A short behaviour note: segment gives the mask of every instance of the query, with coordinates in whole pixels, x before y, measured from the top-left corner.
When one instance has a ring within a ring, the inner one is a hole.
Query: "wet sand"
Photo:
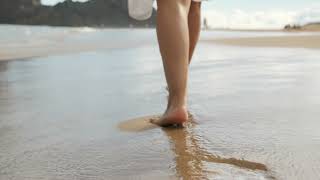
[[[229,158],[225,158],[217,156],[208,152],[203,148],[200,145],[198,141],[192,131],[193,127],[197,124],[195,119],[189,118],[188,122],[182,127],[178,127],[174,126],[170,127],[162,128],[171,141],[173,146],[172,148],[178,158],[183,157],[183,159],[179,160],[179,165],[177,163],[177,172],[178,171],[182,171],[178,174],[185,179],[196,176],[200,177],[205,177],[205,173],[201,167],[195,167],[199,169],[193,170],[188,164],[192,161],[198,161],[197,164],[202,164],[203,161],[211,163],[219,163],[231,165],[241,168],[253,170],[268,171],[266,165],[260,163],[252,162],[241,159]],[[121,122],[118,126],[119,129],[124,132],[142,132],[148,130],[154,129],[159,127],[149,122],[152,119],[156,119],[161,117],[161,115],[154,115],[150,116],[141,117]],[[187,142],[189,138],[193,144],[191,147]],[[179,166],[183,166],[184,167],[178,167]]]
[[[320,49],[320,35],[302,35],[297,36],[289,36],[281,37],[277,36],[271,37],[258,37],[240,38],[236,38],[216,39],[211,42],[227,45],[239,46],[256,47],[272,47],[293,48],[305,48],[316,49]]]
[[[320,66],[318,49],[258,47],[245,48],[216,44],[206,40],[214,37],[227,37],[286,36],[282,34],[270,33],[204,32],[190,69],[189,94],[189,108],[194,120],[183,129],[163,129],[149,123],[148,119],[161,114],[165,107],[167,92],[154,30],[136,30],[134,39],[143,39],[145,43],[125,43],[132,34],[132,30],[107,30],[78,35],[61,36],[67,44],[90,44],[108,42],[112,37],[117,46],[81,52],[76,51],[34,58],[27,58],[0,62],[0,179],[152,179],[277,179],[281,180],[320,179],[320,135],[319,131],[320,87]],[[36,33],[39,29],[30,29]],[[6,44],[15,44],[11,40]],[[59,39],[59,34],[52,39]]]

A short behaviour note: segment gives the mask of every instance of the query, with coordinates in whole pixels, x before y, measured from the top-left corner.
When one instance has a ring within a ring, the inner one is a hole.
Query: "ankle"
[[[186,96],[185,96],[169,95],[169,99],[168,102],[170,103],[169,106],[170,107],[184,107],[186,106],[186,102],[187,102]]]
[[[168,107],[168,111],[186,111],[187,113],[187,105],[185,104],[172,104]]]

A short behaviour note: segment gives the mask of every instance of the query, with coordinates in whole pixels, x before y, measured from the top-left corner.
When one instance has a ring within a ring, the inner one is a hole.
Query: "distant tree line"
[[[155,26],[155,18],[156,14],[154,9],[153,17],[145,21],[137,21],[129,17],[127,6],[127,0],[90,0],[86,2],[74,2],[71,0],[67,0],[54,6],[45,6],[41,4],[41,0],[0,0],[0,24],[16,24],[39,25],[66,26],[76,26],[111,27],[150,27]]]
[[[286,25],[285,25],[284,29],[287,30],[301,30],[302,28],[302,26],[300,25],[295,24],[291,25],[292,24],[288,24]]]

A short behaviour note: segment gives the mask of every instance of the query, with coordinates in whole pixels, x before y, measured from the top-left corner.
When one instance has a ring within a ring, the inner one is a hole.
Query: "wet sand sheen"
[[[268,173],[268,169],[266,165],[260,163],[249,161],[242,159],[230,158],[226,158],[215,155],[209,152],[204,148],[200,144],[199,139],[195,138],[195,132],[192,130],[196,124],[194,119],[189,119],[184,128],[178,127],[180,128],[172,127],[162,128],[150,123],[150,119],[160,118],[160,115],[152,115],[150,116],[141,117],[125,121],[120,122],[118,126],[120,131],[127,132],[136,133],[157,128],[161,128],[168,137],[171,143],[172,149],[176,155],[176,166],[175,166],[178,176],[183,177],[183,179],[187,179],[193,177],[207,177],[208,175],[203,166],[203,162],[212,163],[219,163],[231,165],[241,168],[247,169],[255,171],[255,170],[262,171]],[[210,171],[211,174],[218,174],[220,173]],[[275,179],[271,176],[268,176],[269,179]]]
[[[75,50],[85,48],[82,44],[91,45],[115,41],[119,43],[113,48],[104,47],[95,51],[95,46],[80,54],[76,51],[58,56],[40,57],[17,61],[0,61],[0,179],[84,179],[88,180],[107,179],[176,179],[191,176],[195,179],[269,179],[275,178],[281,180],[320,179],[320,135],[318,130],[320,113],[319,52],[314,49],[278,48],[274,46],[262,48],[240,48],[236,46],[222,46],[216,43],[200,42],[190,73],[189,106],[198,123],[189,125],[184,129],[164,129],[148,124],[148,117],[122,122],[120,121],[146,114],[155,114],[164,110],[166,102],[165,81],[160,57],[153,30],[138,30],[133,37],[137,40],[148,39],[147,43],[138,45],[127,42],[132,35],[132,30],[116,30],[101,31],[74,37],[72,33],[65,38],[67,44],[75,46]],[[209,39],[213,37],[245,37],[286,35],[275,33],[202,32],[203,39]],[[1,53],[7,47],[13,53],[12,46],[2,43]],[[38,40],[31,35],[28,39],[34,43]],[[21,41],[12,43],[22,47]],[[29,28],[37,34],[38,29]],[[40,50],[46,49],[45,45]]]

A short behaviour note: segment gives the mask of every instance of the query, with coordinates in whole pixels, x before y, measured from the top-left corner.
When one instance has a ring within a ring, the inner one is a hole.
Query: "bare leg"
[[[189,65],[190,65],[194,52],[196,46],[199,39],[199,37],[201,29],[201,2],[196,2],[192,1],[191,3],[189,12],[188,17],[188,21],[189,39]],[[169,101],[168,105],[168,107],[170,103]],[[168,88],[167,89],[168,91]]]
[[[201,29],[201,2],[194,2],[192,1],[191,3],[189,12],[188,17],[189,43],[189,65],[190,65],[194,52],[197,42],[198,42]],[[170,105],[170,99],[167,100],[169,101],[167,107],[167,109]],[[189,119],[191,115],[189,113]],[[168,86],[166,89],[168,90]]]
[[[165,126],[175,124],[183,124],[188,118],[186,106],[187,83],[188,77],[189,51],[189,43],[188,16],[191,3],[191,0],[158,0],[157,3],[158,7],[157,18],[157,32],[159,45],[163,63],[167,83],[169,91],[169,100],[167,110],[159,120],[152,120],[152,122],[161,126]]]
[[[201,2],[192,2],[190,8],[188,19],[189,35],[190,43],[189,48],[190,46],[189,53],[189,64],[191,63],[192,55],[193,57],[194,50],[199,39],[199,37],[201,29]]]

